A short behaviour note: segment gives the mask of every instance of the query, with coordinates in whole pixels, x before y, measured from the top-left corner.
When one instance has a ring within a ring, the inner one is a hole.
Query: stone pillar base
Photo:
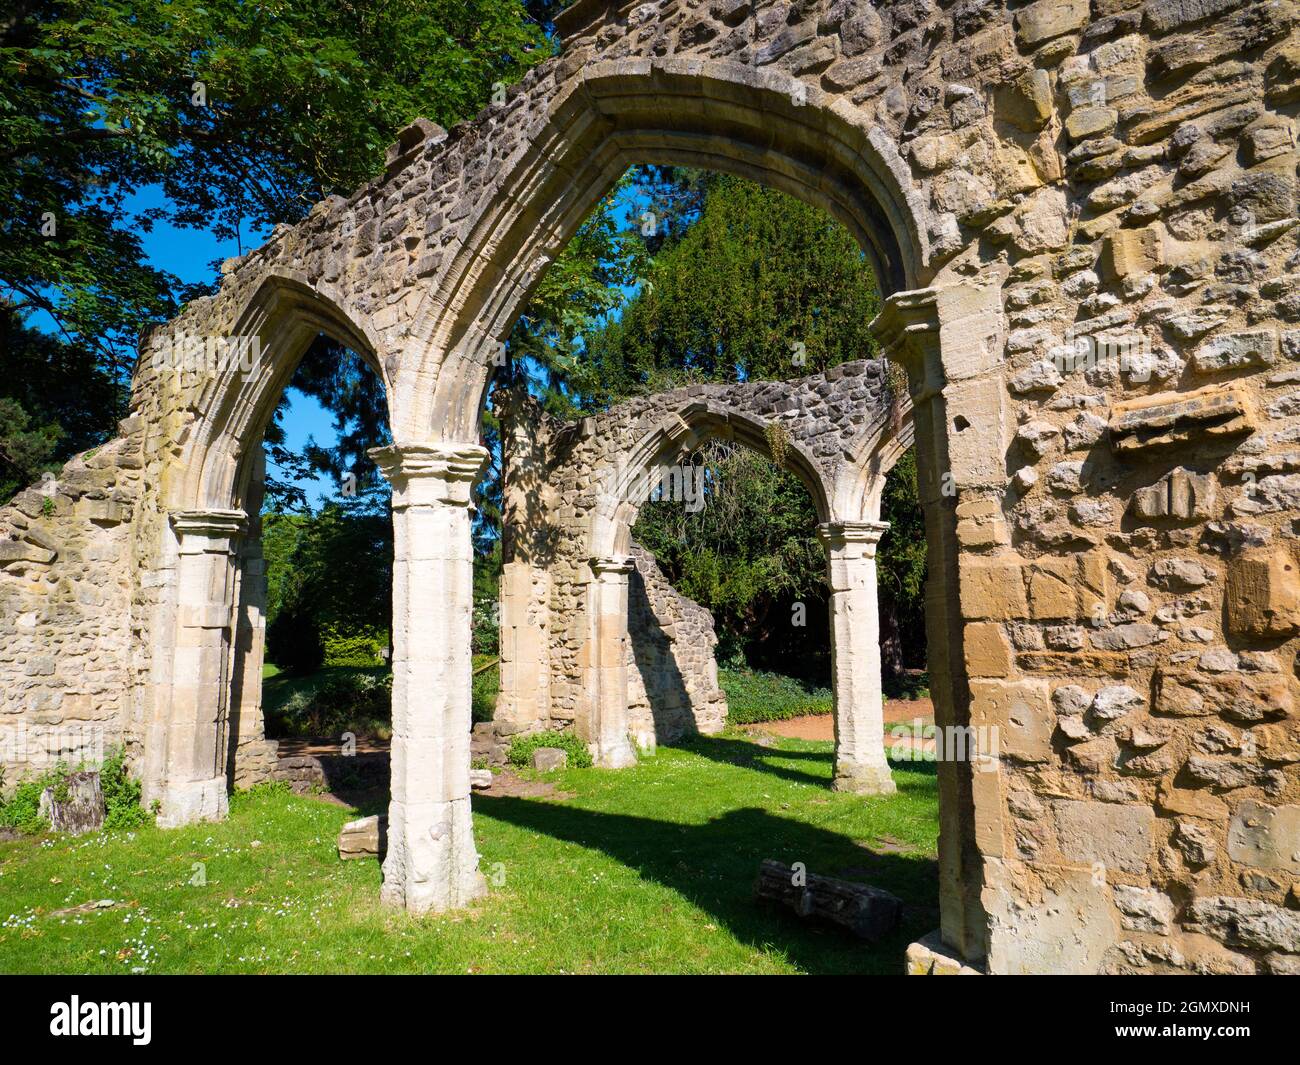
[[[603,749],[599,748],[593,753],[593,761],[596,766],[601,768],[614,769],[628,768],[637,764],[637,757],[630,740],[622,744],[609,747]]]
[[[380,897],[382,904],[402,908],[413,914],[439,913],[465,906],[488,893],[486,881],[477,868],[479,858],[473,840],[469,798],[444,802],[406,803],[395,801],[389,805],[388,845],[383,867],[383,884]]]
[[[227,779],[222,775],[203,781],[165,782],[156,797],[160,802],[160,810],[157,820],[158,827],[173,828],[201,821],[222,821],[228,813]]]
[[[850,765],[836,765],[832,790],[868,796],[883,796],[895,794],[897,789],[888,766]]]
[[[906,953],[906,975],[983,975],[979,970],[969,965],[951,948],[942,942],[940,934],[937,930],[908,946]]]

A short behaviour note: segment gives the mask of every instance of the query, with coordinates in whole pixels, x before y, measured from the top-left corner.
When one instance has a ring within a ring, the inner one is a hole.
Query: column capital
[[[835,521],[820,524],[817,528],[819,537],[829,551],[842,551],[852,545],[864,545],[869,548],[869,553],[874,555],[875,548],[881,537],[890,527],[890,523],[877,521]]]
[[[437,502],[468,506],[473,484],[488,458],[488,450],[477,444],[433,443],[398,445],[372,449],[367,453],[375,461],[384,477],[392,484],[394,492],[394,509]]]
[[[235,542],[247,528],[247,515],[242,509],[208,509],[178,510],[169,512],[169,519],[176,534],[181,541],[204,541],[207,548],[219,546],[226,550],[233,550]]]
[[[938,293],[935,288],[896,292],[885,300],[878,315],[869,324],[869,329],[879,343],[883,354],[905,364],[922,355],[926,348],[938,343]]]
[[[617,555],[592,557],[588,562],[594,574],[599,578],[603,578],[607,575],[614,577],[625,577],[635,569],[635,563],[631,556]]]

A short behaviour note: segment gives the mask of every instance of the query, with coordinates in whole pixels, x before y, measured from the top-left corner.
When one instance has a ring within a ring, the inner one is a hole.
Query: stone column
[[[592,747],[595,764],[607,768],[622,768],[636,764],[636,756],[629,736],[627,655],[628,647],[628,577],[635,565],[630,556],[608,556],[590,559],[590,565],[595,577],[590,586],[589,608],[593,629],[590,644],[590,672],[594,694],[592,719],[586,738]]]
[[[242,510],[174,511],[170,517],[177,540],[176,638],[171,653],[171,682],[163,720],[164,736],[154,738],[164,752],[159,783],[145,799],[160,801],[159,825],[169,828],[196,821],[222,819],[228,811],[226,765],[232,627],[234,621],[235,557],[247,517]]]
[[[248,512],[248,526],[237,556],[236,616],[231,669],[231,699],[227,717],[229,734],[227,768],[227,778],[235,788],[246,788],[272,779],[276,765],[278,743],[266,739],[262,699],[262,678],[265,650],[265,615],[267,592],[266,562],[263,555],[261,510],[264,498],[265,466],[264,453],[259,445],[255,455],[255,466],[245,501]]]
[[[447,910],[465,905],[486,891],[473,838],[470,806],[471,654],[472,594],[471,489],[488,453],[476,444],[395,446],[370,452],[393,487],[394,556],[391,798],[381,900],[416,913]]]
[[[835,743],[834,789],[866,795],[888,795],[896,791],[885,754],[883,734],[883,700],[879,643],[879,624],[875,554],[878,541],[889,526],[884,522],[833,522],[820,525],[818,531],[827,552],[829,568]]]

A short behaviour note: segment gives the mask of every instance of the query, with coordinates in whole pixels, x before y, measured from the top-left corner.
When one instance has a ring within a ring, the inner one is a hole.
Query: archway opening
[[[361,355],[323,333],[309,345],[266,426],[260,471],[265,471],[258,523],[248,531],[246,554],[262,558],[264,606],[259,620],[253,596],[241,603],[241,629],[237,646],[248,649],[250,672],[257,668],[258,621],[265,625],[265,652],[260,671],[262,716],[266,738],[279,744],[274,776],[291,778],[295,786],[328,785],[333,791],[379,790],[387,786],[386,747],[391,736],[393,527],[390,488],[368,452],[391,444],[383,383]],[[242,782],[237,761],[232,780]]]
[[[856,675],[841,655],[842,686],[832,665],[828,549],[849,580],[835,586],[843,633],[865,626],[861,574],[872,573],[882,500],[908,494],[885,492],[885,476],[897,458],[906,391],[879,359],[866,326],[879,304],[871,263],[852,236],[814,207],[736,176],[648,167],[633,171],[595,211],[555,262],[506,344],[494,390],[490,429],[505,436],[503,509],[506,527],[501,640],[505,659],[498,721],[503,748],[521,733],[574,731],[600,765],[618,766],[649,757],[660,743],[694,736],[680,748],[700,763],[729,762],[745,749],[761,765],[768,740],[822,762],[825,778],[864,792],[884,792],[885,762],[840,776],[840,755],[857,754],[850,734],[837,749],[831,689],[838,687],[843,703],[864,692],[865,654]],[[748,726],[788,717],[820,719],[826,736],[726,733],[728,699],[718,680],[733,680]],[[934,767],[907,765],[908,789],[929,790],[928,845],[934,847]],[[612,249],[614,270],[582,273],[579,254],[593,246]],[[878,713],[856,744],[884,749],[883,723]],[[618,268],[638,271],[604,307],[597,296],[619,282]],[[914,493],[908,535],[919,535],[922,571],[925,538]],[[899,597],[919,594],[922,577],[890,584]],[[575,309],[593,308],[585,328],[572,329]],[[725,661],[720,679],[712,644],[717,638]],[[923,671],[924,649],[910,648],[910,659]],[[624,715],[610,735],[609,713]]]

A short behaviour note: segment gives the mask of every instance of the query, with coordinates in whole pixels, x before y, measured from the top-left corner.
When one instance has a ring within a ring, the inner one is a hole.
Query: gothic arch
[[[847,226],[871,261],[885,295],[924,284],[932,274],[924,208],[891,138],[864,116],[867,112],[779,70],[759,71],[734,63],[670,59],[631,59],[593,63],[563,84],[549,108],[545,126],[512,156],[444,276],[435,300],[428,296],[411,331],[418,337],[419,374],[437,378],[433,392],[412,401],[413,422],[449,439],[472,437],[493,358],[541,275],[602,195],[634,163],[682,164],[740,174],[815,204]]]

